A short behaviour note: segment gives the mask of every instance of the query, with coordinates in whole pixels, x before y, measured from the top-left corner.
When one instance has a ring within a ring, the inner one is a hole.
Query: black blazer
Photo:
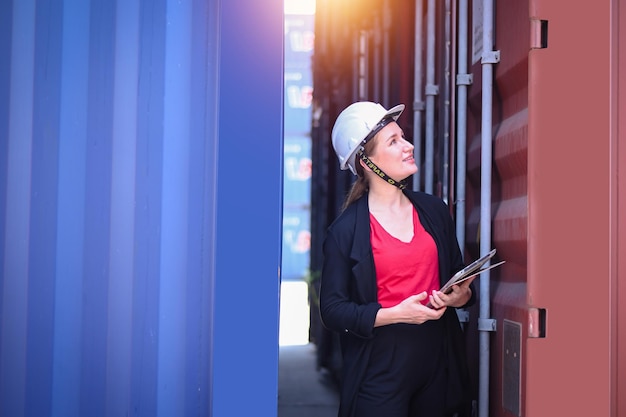
[[[339,333],[343,360],[342,369],[340,417],[354,417],[354,403],[370,355],[376,314],[381,307],[377,300],[377,286],[370,237],[370,223],[367,193],[347,208],[329,227],[323,244],[324,260],[321,279],[320,296],[320,313],[323,324],[329,329]],[[462,257],[456,237],[454,224],[447,205],[439,198],[425,193],[404,190],[405,194],[415,206],[424,229],[433,237],[438,250],[440,282],[445,283],[452,275],[463,267]],[[463,336],[455,309],[448,308],[441,319],[445,321],[447,332],[446,344],[449,388],[447,395],[450,411],[461,411],[459,407],[469,406],[469,380]],[[475,291],[472,295],[468,305],[475,301]]]

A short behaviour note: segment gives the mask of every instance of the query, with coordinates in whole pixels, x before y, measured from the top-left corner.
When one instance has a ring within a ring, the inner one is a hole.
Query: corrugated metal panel
[[[526,361],[525,343],[527,324],[526,292],[527,288],[528,204],[528,46],[529,40],[528,1],[508,1],[505,7],[497,7],[495,30],[496,49],[501,51],[500,61],[494,68],[494,96],[492,120],[493,128],[492,215],[492,241],[501,260],[506,260],[505,264],[491,272],[491,315],[496,320],[497,328],[490,353],[490,414],[494,416],[524,415],[526,369],[521,361]],[[468,146],[467,221],[466,246],[472,254],[478,254],[481,204],[480,198],[481,158],[481,125],[482,67],[479,60],[472,65],[474,79],[469,95],[471,113],[468,117]],[[509,326],[511,322],[520,327],[521,335],[512,338]],[[478,316],[478,304],[470,309],[471,315]],[[474,383],[478,388],[479,382],[477,377]],[[516,349],[510,350],[515,344],[520,345]],[[514,350],[516,355],[510,356]]]
[[[280,240],[282,161],[282,5],[269,8],[242,0],[223,5],[218,1],[145,0],[141,1],[22,0],[0,2],[0,282],[0,416],[220,415],[210,393],[222,382],[222,394],[233,394],[232,376],[262,365],[263,400],[275,404],[278,331],[278,270],[280,263]],[[228,339],[232,305],[242,302],[252,305],[260,298],[266,300],[262,313],[267,319],[250,334],[264,337],[259,353],[271,355],[263,361],[225,352],[221,343],[240,345],[247,341],[245,332]],[[245,196],[229,187],[249,181],[247,167],[253,160],[248,153],[268,161],[264,185]],[[255,219],[235,208],[248,208],[247,201],[264,197],[264,206],[255,211]],[[260,49],[239,47],[265,41],[267,61],[259,62]],[[221,307],[214,304],[215,286],[221,286]],[[248,21],[246,34],[236,29],[242,20]],[[258,403],[236,405],[248,410],[257,410]],[[249,373],[246,384],[261,385]],[[256,79],[249,69],[267,73]],[[214,369],[212,360],[230,369]],[[236,234],[247,243],[230,241]],[[243,256],[250,260],[232,267]],[[250,120],[250,126],[241,126],[242,118]],[[248,257],[252,245],[258,250]]]
[[[615,13],[620,9],[616,2],[596,3],[576,8],[565,17],[562,13],[572,3],[529,0],[530,17],[548,22],[547,48],[529,51],[528,218],[528,305],[545,309],[545,338],[527,340],[526,416],[556,415],[624,415],[616,412],[616,394],[621,382],[616,379],[615,369],[623,366],[623,347],[616,351],[613,344],[619,337],[614,326],[624,327],[615,315],[619,302],[616,291],[620,286],[616,263],[619,219],[612,213],[619,213],[618,190],[620,168],[616,158],[617,106],[617,93],[621,84],[614,77],[617,67],[618,24]],[[593,305],[595,300],[602,300],[592,316],[570,314],[571,300],[578,299]],[[580,59],[583,45],[607,45],[584,50],[584,59]],[[580,385],[573,375],[583,375],[585,383]],[[579,30],[582,21],[586,30]],[[576,101],[583,98],[583,106]],[[566,286],[567,297],[562,296]]]

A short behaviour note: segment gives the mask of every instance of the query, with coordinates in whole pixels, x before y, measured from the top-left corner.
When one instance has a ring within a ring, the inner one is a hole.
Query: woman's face
[[[417,172],[417,167],[414,159],[413,152],[414,146],[404,138],[403,132],[397,123],[391,122],[386,126],[373,138],[374,146],[372,152],[367,154],[370,159],[374,163],[391,178],[400,181]]]

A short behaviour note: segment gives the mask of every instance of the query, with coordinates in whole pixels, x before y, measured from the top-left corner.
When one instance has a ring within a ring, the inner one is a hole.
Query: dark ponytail
[[[347,207],[366,193],[369,187],[367,180],[364,176],[359,175],[356,180],[353,184],[343,204],[342,211],[346,209]]]

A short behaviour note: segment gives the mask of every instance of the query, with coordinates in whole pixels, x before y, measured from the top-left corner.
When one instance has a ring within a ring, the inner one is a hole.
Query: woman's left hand
[[[465,281],[460,285],[453,285],[450,292],[448,294],[435,290],[429,296],[429,300],[434,309],[442,308],[447,306],[452,307],[462,307],[470,300],[472,292],[470,285],[474,278],[472,278]]]

